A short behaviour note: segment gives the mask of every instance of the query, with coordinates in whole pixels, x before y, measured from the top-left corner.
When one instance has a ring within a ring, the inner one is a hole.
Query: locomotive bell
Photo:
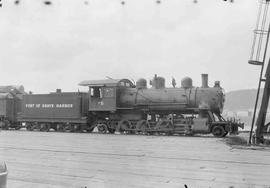
[[[215,87],[216,87],[220,88],[221,86],[220,85],[220,81],[215,81],[214,86]]]
[[[141,78],[137,80],[136,83],[136,88],[139,89],[146,89],[147,87],[147,80],[143,78]]]
[[[192,83],[192,79],[189,77],[184,77],[181,81],[181,87],[184,88],[192,88],[193,87]]]

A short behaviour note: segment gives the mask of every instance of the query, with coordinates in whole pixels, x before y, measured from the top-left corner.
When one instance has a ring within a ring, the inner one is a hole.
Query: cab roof
[[[14,98],[13,97],[11,93],[0,93],[0,99]]]
[[[7,86],[0,86],[0,93],[7,93],[22,94],[26,94],[25,90],[24,92],[24,87],[21,85],[11,85]]]
[[[99,87],[98,86],[102,87],[100,86],[124,86],[133,87],[134,85],[130,80],[126,79],[105,79],[103,80],[86,80],[79,83],[80,86]]]

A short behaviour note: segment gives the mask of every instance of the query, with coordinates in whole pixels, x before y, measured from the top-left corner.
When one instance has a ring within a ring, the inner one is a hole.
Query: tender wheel
[[[20,128],[21,127],[17,126],[16,125],[15,130],[20,130]]]
[[[26,129],[29,131],[33,131],[33,126],[31,124],[27,124],[29,125],[26,125]]]
[[[76,128],[75,125],[72,124],[70,127],[70,132],[76,132]]]
[[[9,121],[5,120],[3,121],[1,121],[0,125],[1,123],[0,128],[2,128],[4,130],[9,130],[10,125]]]
[[[5,126],[5,123],[2,121],[0,121],[0,127],[2,130]]]
[[[45,127],[45,131],[48,132],[49,132],[51,128],[50,124],[47,124]]]
[[[72,127],[72,132],[82,132],[81,127],[80,125],[74,124]]]
[[[47,126],[45,124],[41,124],[39,130],[40,131],[44,132],[47,131]]]
[[[21,127],[21,126],[18,122],[15,126],[15,130],[19,130]]]
[[[98,124],[97,126],[98,132],[102,133],[103,134],[107,133],[108,129],[106,125],[104,124]]]
[[[66,131],[64,132],[69,131],[71,132],[72,130],[72,126],[69,124],[65,124],[63,127],[63,131]]]
[[[220,137],[218,138],[223,137],[227,134],[226,133],[223,127],[221,126],[214,126],[212,130],[212,134],[216,137]]]
[[[56,127],[56,131],[61,132],[65,131],[64,130],[64,126],[61,124],[57,124]]]

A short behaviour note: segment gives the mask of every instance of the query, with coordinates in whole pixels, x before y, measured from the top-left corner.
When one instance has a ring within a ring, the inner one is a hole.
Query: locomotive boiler
[[[216,137],[222,137],[229,133],[236,133],[239,127],[244,125],[234,121],[225,121],[221,115],[225,98],[224,97],[224,92],[217,80],[212,88],[208,86],[208,75],[202,74],[202,87],[194,87],[192,84],[192,79],[187,77],[181,81],[181,87],[176,88],[174,83],[172,88],[165,88],[165,78],[155,76],[151,81],[152,88],[147,88],[147,81],[144,79],[139,79],[135,85],[127,79],[116,80],[112,79],[83,81],[79,85],[89,87],[90,98],[89,103],[89,113],[88,118],[93,130],[96,126],[99,132],[105,133],[108,131],[113,134],[116,131],[123,133],[162,134],[183,134],[206,133],[212,132]]]
[[[155,76],[151,82],[152,88],[147,89],[146,80],[144,79],[139,79],[136,84],[136,88],[128,88],[124,89],[121,93],[119,102],[121,107],[134,107],[147,108],[147,110],[156,111],[160,113],[165,113],[165,114],[174,112],[189,113],[198,110],[208,109],[216,113],[222,113],[224,101],[224,92],[220,85],[218,81],[215,84],[211,89],[208,85],[208,75],[204,74],[202,76],[202,87],[193,87],[192,83],[192,79],[188,77],[182,79],[180,88],[165,88],[165,78]]]

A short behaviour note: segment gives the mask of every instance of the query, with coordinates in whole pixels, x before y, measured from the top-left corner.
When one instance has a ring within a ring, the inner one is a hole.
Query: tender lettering
[[[42,104],[42,108],[54,108],[54,104]]]
[[[26,104],[26,108],[33,108],[35,104]]]
[[[25,104],[25,107],[28,108],[73,108],[73,104]]]
[[[73,104],[56,104],[56,108],[73,108]]]

